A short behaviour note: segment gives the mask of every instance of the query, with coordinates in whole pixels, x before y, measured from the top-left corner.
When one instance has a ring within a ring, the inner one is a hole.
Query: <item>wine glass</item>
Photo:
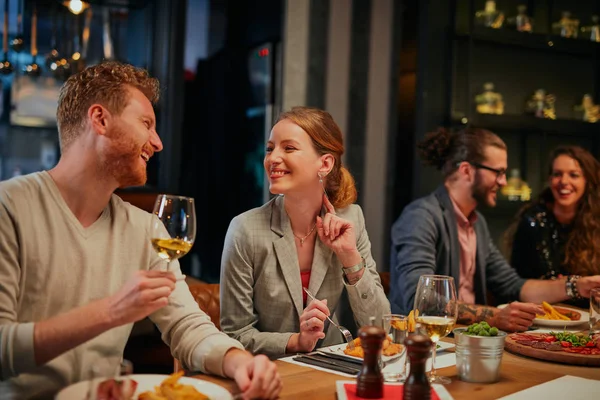
[[[162,194],[157,197],[153,212],[156,217],[152,222],[151,239],[152,245],[158,256],[167,262],[166,271],[170,270],[171,262],[182,257],[190,251],[194,242],[196,231],[196,224],[194,199],[189,197]],[[174,306],[179,304],[169,301]]]
[[[456,322],[458,313],[458,307],[456,289],[453,277],[437,275],[422,275],[419,280],[414,303],[415,314],[418,315],[417,322],[421,324],[423,329],[433,342],[432,357],[432,366],[429,378],[430,383],[449,384],[451,380],[436,374],[435,365],[436,349],[439,339],[449,334],[452,330]]]
[[[600,288],[596,288],[591,290],[590,295],[590,306],[589,319],[590,335],[600,332]]]

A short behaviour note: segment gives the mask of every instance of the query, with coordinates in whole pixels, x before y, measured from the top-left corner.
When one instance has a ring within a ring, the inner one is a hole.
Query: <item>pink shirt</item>
[[[460,246],[460,275],[458,291],[458,296],[459,300],[468,304],[475,304],[474,281],[474,277],[476,265],[476,258],[477,242],[476,233],[474,229],[474,224],[477,219],[477,215],[474,211],[466,218],[454,200],[451,199],[453,204],[457,222],[459,244]]]

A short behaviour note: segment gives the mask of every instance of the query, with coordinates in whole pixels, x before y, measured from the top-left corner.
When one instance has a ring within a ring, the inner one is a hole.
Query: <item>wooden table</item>
[[[466,399],[481,400],[495,399],[554,379],[566,375],[571,375],[580,377],[600,380],[600,368],[564,365],[536,360],[512,354],[505,351],[502,360],[500,381],[493,384],[478,384],[462,382],[458,379],[456,366],[438,369],[438,374],[450,377],[453,383],[445,386],[455,399]],[[335,381],[353,379],[281,361],[276,361],[283,383],[283,388],[280,399],[290,399],[333,400],[337,399]],[[197,375],[193,377],[216,383],[226,388],[233,393],[240,391],[232,380],[204,375]]]

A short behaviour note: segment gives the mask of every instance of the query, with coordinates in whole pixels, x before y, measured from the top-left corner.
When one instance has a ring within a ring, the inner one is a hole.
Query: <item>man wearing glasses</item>
[[[418,280],[421,275],[432,274],[452,276],[455,280],[459,302],[458,323],[470,324],[479,321],[486,321],[491,325],[506,331],[522,331],[528,328],[537,314],[544,314],[538,304],[545,300],[553,304],[578,295],[589,298],[590,289],[600,286],[600,276],[587,277],[577,280],[575,288],[570,287],[566,277],[552,281],[528,280],[521,278],[500,253],[494,244],[483,216],[476,211],[477,205],[496,206],[498,189],[506,185],[507,148],[504,142],[492,132],[481,129],[467,129],[454,133],[441,129],[428,135],[418,146],[420,155],[424,162],[441,170],[445,181],[433,193],[408,205],[392,228],[391,287],[391,305],[393,313],[406,313],[412,309]],[[508,307],[501,309],[485,305],[488,288],[498,301],[511,302]]]

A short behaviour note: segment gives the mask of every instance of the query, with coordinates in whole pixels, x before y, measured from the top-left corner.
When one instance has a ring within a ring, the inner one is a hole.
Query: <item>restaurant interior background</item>
[[[579,1],[553,0],[305,0],[91,0],[78,15],[69,10],[72,1],[44,0],[8,0],[8,47],[4,55],[14,69],[3,69],[0,126],[0,180],[54,166],[59,156],[55,116],[57,89],[70,72],[109,57],[146,68],[161,81],[162,95],[156,110],[159,131],[165,150],[150,160],[148,185],[119,193],[146,208],[157,193],[171,192],[196,198],[198,225],[197,238],[190,255],[181,259],[183,272],[207,282],[218,282],[223,238],[233,216],[261,204],[269,197],[262,168],[265,138],[277,113],[294,105],[316,106],[329,110],[344,131],[347,152],[344,160],[355,178],[379,270],[389,271],[389,229],[409,201],[429,193],[442,181],[437,171],[419,164],[414,144],[438,126],[460,127],[470,125],[491,129],[505,140],[509,149],[509,189],[501,194],[496,209],[482,210],[497,243],[515,215],[529,197],[534,198],[545,185],[549,150],[559,144],[576,143],[600,154],[599,111],[589,100],[600,103],[600,30],[598,19],[600,0]],[[34,11],[37,16],[36,29],[31,30]],[[22,29],[16,22],[22,9]],[[22,36],[22,48],[13,40]],[[54,48],[60,57],[50,56]]]

